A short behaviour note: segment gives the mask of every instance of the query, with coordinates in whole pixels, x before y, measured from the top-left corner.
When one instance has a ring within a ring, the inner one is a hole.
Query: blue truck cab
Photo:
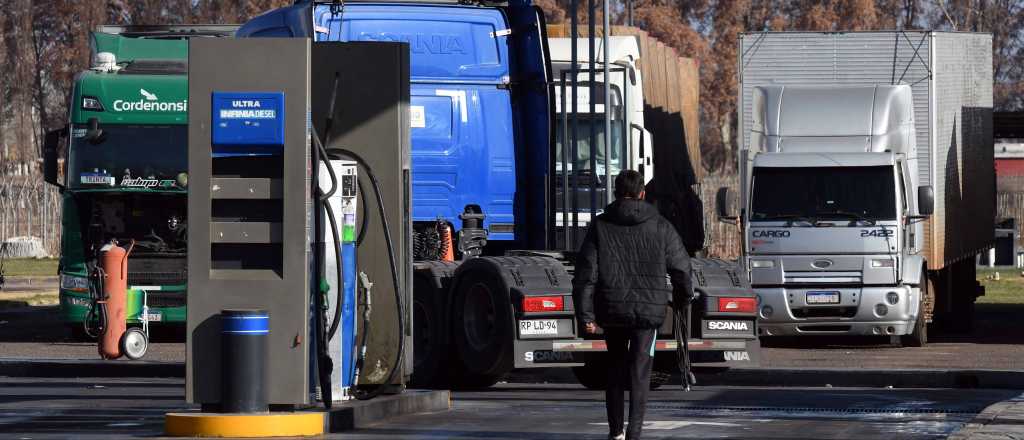
[[[490,386],[513,368],[583,365],[572,353],[554,353],[553,341],[577,337],[568,270],[560,260],[538,253],[547,250],[551,215],[549,211],[553,109],[546,30],[542,12],[527,0],[512,0],[502,3],[367,1],[324,2],[304,1],[257,16],[239,29],[236,37],[306,37],[318,42],[404,42],[410,49],[410,113],[413,235],[415,267],[413,291],[414,386]],[[440,259],[445,241],[435,231],[453,231],[459,258],[455,262]]]
[[[411,95],[410,110],[412,179],[412,216],[417,232],[434,227],[441,218],[457,235],[463,227],[459,216],[469,210],[484,213],[483,228],[495,248],[541,249],[545,244],[546,199],[545,184],[550,167],[551,109],[547,84],[549,69],[542,17],[528,1],[518,0],[501,7],[449,3],[345,2],[343,7],[329,3],[303,2],[256,17],[238,30],[238,37],[310,37],[317,41],[384,41],[408,43],[410,50]]]

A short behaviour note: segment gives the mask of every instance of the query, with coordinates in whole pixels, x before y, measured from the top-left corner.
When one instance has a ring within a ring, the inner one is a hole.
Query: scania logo
[[[747,322],[743,321],[708,321],[707,326],[709,330],[718,330],[741,331],[749,331],[749,327]]]
[[[786,230],[753,230],[752,235],[756,238],[786,238],[790,237],[790,231]]]
[[[378,41],[405,42],[409,44],[412,53],[451,54],[465,54],[464,44],[459,37],[454,35],[434,34],[399,34],[387,32],[381,32],[379,33],[366,33],[359,36],[359,40],[370,41]]]
[[[572,352],[557,352],[546,350],[537,350],[535,351],[528,351],[524,353],[524,360],[527,362],[536,362],[540,363],[547,362],[572,362],[574,359]]]
[[[749,354],[746,352],[724,351],[723,356],[725,361],[751,361]]]

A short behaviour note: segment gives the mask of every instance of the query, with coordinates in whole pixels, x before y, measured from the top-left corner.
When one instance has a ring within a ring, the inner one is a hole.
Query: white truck
[[[741,35],[739,68],[740,154],[740,212],[735,212],[730,189],[719,189],[718,213],[725,220],[738,221],[744,234],[742,260],[759,300],[759,335],[764,336],[824,335],[889,335],[891,342],[917,346],[927,343],[928,324],[934,320],[950,329],[968,329],[972,322],[974,300],[985,292],[976,282],[974,256],[992,245],[994,238],[995,190],[991,125],[992,105],[992,39],[987,33],[900,32],[810,33],[755,33]]]
[[[608,40],[610,65],[608,82],[611,98],[610,106],[604,101],[604,51],[601,38],[595,38],[595,52],[593,96],[591,90],[588,38],[577,38],[578,57],[575,94],[577,108],[572,109],[573,93],[571,70],[571,38],[548,38],[553,78],[556,85],[554,93],[556,119],[555,124],[555,167],[557,176],[566,171],[580,170],[587,176],[593,176],[599,181],[597,187],[598,213],[610,200],[605,195],[607,177],[613,179],[622,169],[633,169],[643,173],[647,182],[653,177],[651,135],[644,127],[643,78],[636,64],[641,56],[637,39],[632,36],[610,36]],[[578,191],[576,228],[586,228],[590,218],[590,200],[586,182],[567,182],[571,185],[578,184],[585,191]],[[611,121],[611,141],[607,153],[611,160],[606,162],[604,113],[609,113]],[[562,219],[561,210],[555,220],[558,227],[575,224],[572,218]],[[596,173],[591,173],[591,134],[594,136]],[[572,145],[574,124],[577,150],[575,156],[568,146]],[[562,190],[557,196],[560,207]],[[594,105],[593,114],[590,107],[592,100]]]

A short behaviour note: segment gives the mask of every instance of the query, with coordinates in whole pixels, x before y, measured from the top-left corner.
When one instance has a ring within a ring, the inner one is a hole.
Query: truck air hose
[[[336,149],[341,156],[347,156],[357,162],[366,172],[372,184],[383,228],[383,233],[387,248],[398,316],[397,322],[399,339],[395,359],[387,377],[382,385],[369,392],[355,391],[355,398],[362,400],[370,399],[379,395],[384,391],[385,385],[392,382],[400,367],[404,354],[405,332],[403,292],[400,284],[394,247],[387,218],[386,209],[378,181],[371,167],[361,156],[347,149]],[[364,327],[364,337],[366,332]]]

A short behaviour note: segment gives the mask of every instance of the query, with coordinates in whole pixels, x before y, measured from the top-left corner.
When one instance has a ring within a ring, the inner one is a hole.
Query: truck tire
[[[495,382],[509,370],[513,364],[511,357],[512,350],[514,322],[512,308],[508,295],[508,289],[504,284],[501,277],[486,270],[472,270],[462,274],[457,285],[452,309],[453,325],[453,341],[465,373],[475,379],[468,382],[474,383]]]
[[[928,337],[927,312],[927,302],[931,295],[930,286],[931,282],[928,279],[926,274],[925,279],[921,284],[920,298],[917,316],[914,327],[911,334],[902,336],[901,339],[902,346],[913,347],[922,347],[926,345]]]
[[[444,313],[445,305],[443,292],[439,291],[427,273],[418,272],[414,275],[413,292],[413,332],[414,366],[410,384],[417,388],[444,388],[448,386],[450,370],[448,363],[449,353]]]
[[[926,345],[928,336],[927,324],[924,315],[919,315],[915,323],[912,333],[908,335],[903,335],[900,341],[902,346],[907,347],[922,347]]]

